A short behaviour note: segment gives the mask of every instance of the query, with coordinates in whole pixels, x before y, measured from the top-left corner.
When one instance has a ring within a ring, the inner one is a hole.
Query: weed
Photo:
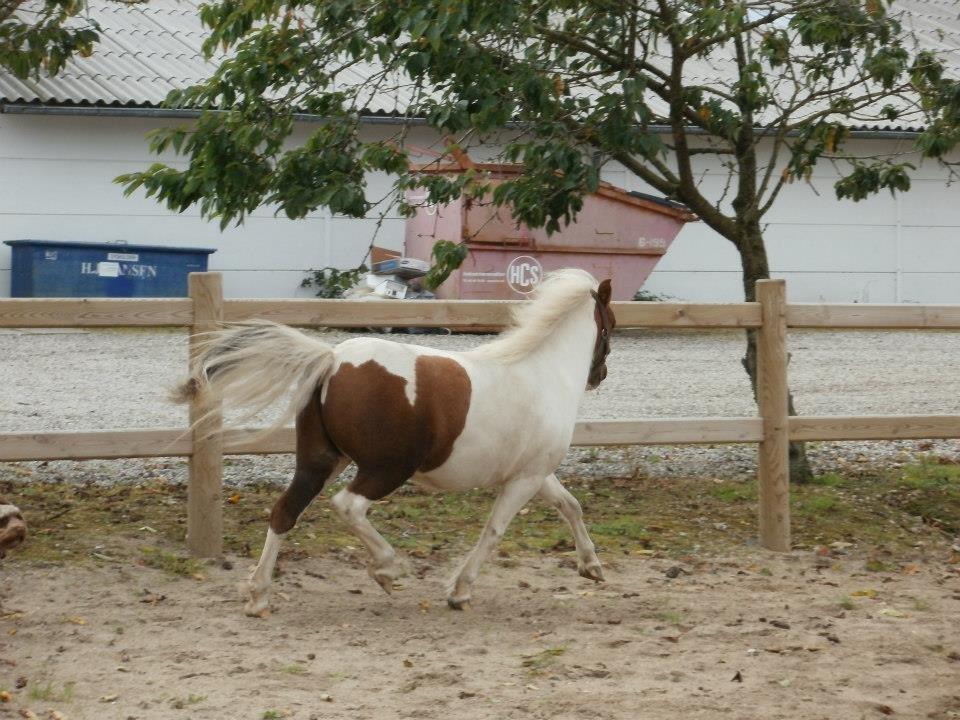
[[[737,484],[726,484],[713,486],[709,490],[709,494],[714,497],[725,502],[736,502],[755,501],[757,498],[757,486],[753,483],[741,483]]]
[[[174,709],[182,709],[188,706],[200,703],[207,699],[206,695],[189,694],[186,698],[174,698],[170,703]]]
[[[203,568],[202,564],[195,559],[181,556],[152,547],[145,547],[140,549],[142,554],[141,561],[144,565],[165,571],[172,574],[187,577],[196,577],[200,575]]]
[[[683,616],[681,612],[674,610],[663,610],[653,613],[651,617],[655,619],[675,626],[682,624]]]
[[[649,534],[644,524],[640,522],[634,517],[618,517],[605,522],[599,522],[591,524],[591,529],[593,533],[599,536],[607,536],[627,538],[644,542],[649,542],[650,539]]]
[[[852,610],[855,608],[855,604],[853,600],[850,596],[844,596],[839,599],[838,603],[842,609],[847,610]]]
[[[836,509],[839,503],[836,497],[829,495],[813,495],[802,498],[797,504],[797,508],[800,512],[813,515],[830,512]]]
[[[874,558],[866,560],[865,569],[870,572],[895,572],[897,568],[893,564]]]
[[[302,675],[308,673],[307,668],[300,664],[295,663],[280,667],[281,672],[294,675]]]
[[[920,598],[913,598],[913,606],[914,610],[921,612],[929,611],[931,607],[929,602],[927,600]]]
[[[75,683],[69,682],[59,688],[54,682],[49,681],[34,682],[30,687],[28,695],[31,700],[53,702],[67,703],[72,701],[74,695]]]
[[[526,668],[528,673],[534,674],[542,671],[554,664],[557,658],[565,653],[567,647],[563,646],[558,646],[549,648],[530,656],[525,656],[521,663],[522,667]]]
[[[811,480],[811,484],[826,487],[843,487],[846,483],[846,479],[836,473],[829,472],[822,475],[816,476]]]

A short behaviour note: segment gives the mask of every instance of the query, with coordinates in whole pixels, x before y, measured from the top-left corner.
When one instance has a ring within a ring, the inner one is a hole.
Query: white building
[[[0,240],[29,239],[214,247],[209,268],[223,272],[228,297],[280,297],[310,294],[299,287],[309,268],[357,266],[373,239],[378,222],[316,214],[298,222],[275,216],[269,209],[260,209],[242,225],[222,232],[192,209],[178,215],[144,196],[123,197],[121,186],[113,182],[116,175],[145,168],[158,158],[149,154],[145,134],[155,128],[190,121],[157,108],[168,90],[196,83],[211,71],[198,52],[202,36],[193,3],[156,0],[144,5],[93,1],[91,6],[105,32],[92,57],[71,62],[59,77],[24,82],[0,73]],[[834,199],[832,166],[822,163],[810,186],[800,183],[787,187],[768,217],[766,236],[773,275],[788,280],[788,293],[794,301],[960,303],[960,188],[948,186],[945,172],[929,161],[915,172],[912,192],[895,198],[885,193],[858,204]],[[644,286],[650,291],[689,300],[726,301],[742,299],[738,256],[731,245],[701,223],[687,226]],[[891,127],[858,134],[856,141],[877,154],[910,147],[910,134]],[[403,220],[387,217],[375,238],[379,246],[402,249]],[[10,248],[0,243],[0,297],[10,295]],[[629,190],[649,190],[621,168],[609,167],[605,178]],[[390,117],[370,116],[366,131],[372,136],[386,133]],[[705,168],[704,182],[721,188],[726,176]],[[371,178],[371,197],[385,192],[387,178]],[[433,140],[421,129],[419,144],[428,146]],[[174,166],[184,164],[173,155],[160,159]],[[913,5],[932,7],[932,0],[913,0]],[[310,123],[303,123],[297,133],[306,134]],[[960,37],[956,27],[947,36]]]

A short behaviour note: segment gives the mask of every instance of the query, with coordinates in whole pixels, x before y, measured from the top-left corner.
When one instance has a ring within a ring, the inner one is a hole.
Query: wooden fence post
[[[761,280],[756,283],[756,296],[761,305],[762,325],[757,334],[757,399],[763,423],[763,438],[759,446],[758,474],[759,486],[759,543],[768,550],[790,551],[789,445],[786,322],[786,303],[785,282],[781,280]]]
[[[223,459],[222,414],[220,401],[196,399],[191,402],[189,416],[192,429],[192,453],[190,457],[187,517],[187,543],[190,554],[197,557],[216,557],[222,553],[222,500],[221,496]],[[194,366],[202,333],[216,329],[222,321],[223,315],[222,277],[220,273],[204,272],[189,274],[189,294],[193,302],[193,321],[190,338],[190,368]]]

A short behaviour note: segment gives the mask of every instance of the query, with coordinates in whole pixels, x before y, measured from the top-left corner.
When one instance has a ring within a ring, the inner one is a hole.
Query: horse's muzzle
[[[588,378],[586,389],[589,391],[597,388],[607,376],[607,369],[605,364],[600,366],[593,371]]]

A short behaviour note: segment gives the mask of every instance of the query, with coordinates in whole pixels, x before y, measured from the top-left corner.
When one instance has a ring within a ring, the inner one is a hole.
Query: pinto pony
[[[336,478],[351,461],[357,464],[356,478],[331,498],[333,508],[370,551],[369,575],[389,594],[398,575],[395,552],[367,519],[369,506],[410,480],[433,490],[500,489],[479,541],[450,580],[447,592],[448,606],[458,610],[468,602],[481,565],[501,539],[510,521],[535,494],[557,508],[571,526],[579,559],[579,574],[598,582],[603,580],[601,565],[582,519],[581,506],[553,474],[570,446],[582,392],[597,387],[606,376],[606,360],[615,319],[610,306],[610,280],[599,283],[585,270],[567,269],[550,274],[531,301],[518,311],[515,326],[493,341],[467,352],[450,352],[372,338],[356,338],[331,346],[290,328],[262,321],[237,325],[212,333],[202,350],[193,377],[178,389],[180,401],[203,392],[251,407],[251,417],[292,390],[291,404],[275,428],[296,417],[296,469],[292,482],[273,507],[262,555],[248,585],[247,614],[258,615],[267,610],[269,588],[282,537],[293,528],[300,514],[327,483]]]

